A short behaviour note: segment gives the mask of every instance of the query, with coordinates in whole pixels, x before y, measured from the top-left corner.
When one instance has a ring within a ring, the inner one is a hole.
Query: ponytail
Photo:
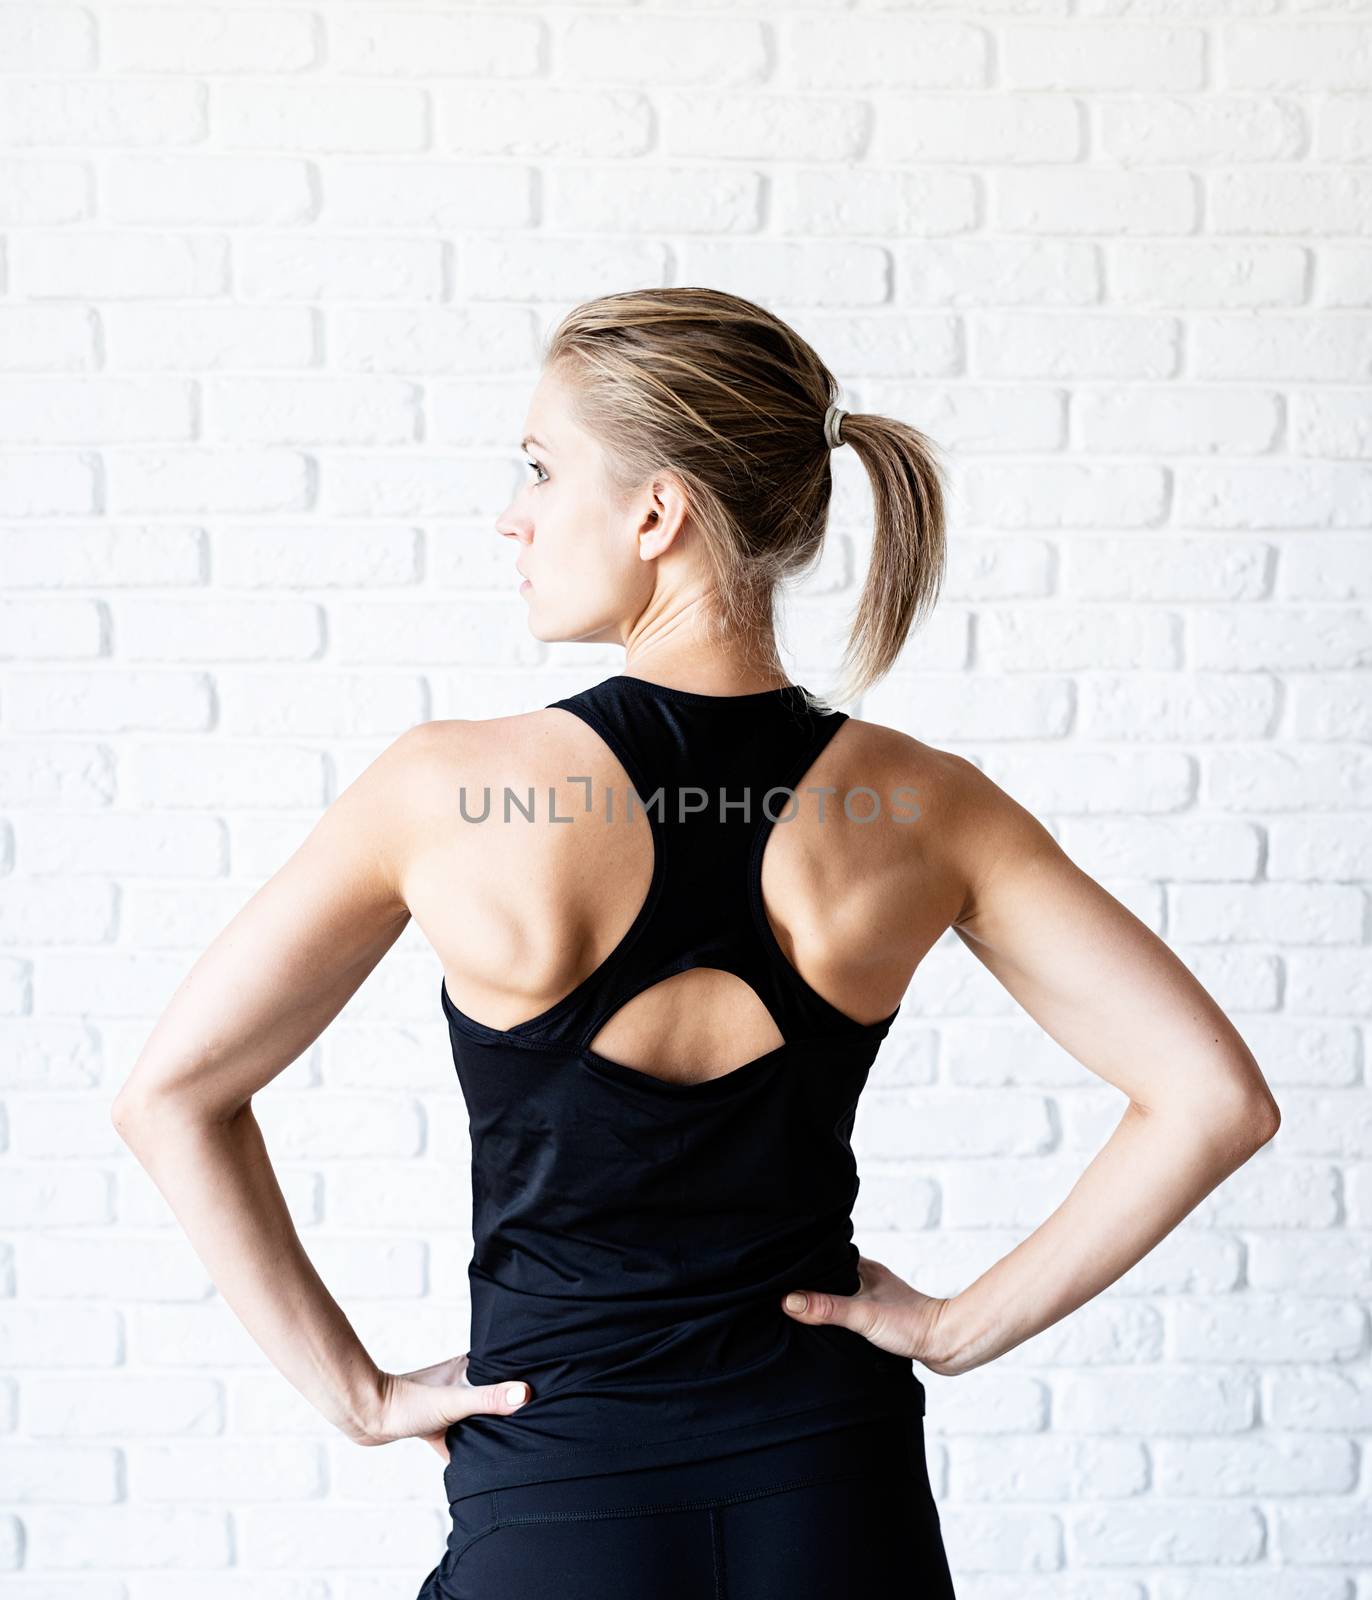
[[[842,442],[853,446],[868,473],[875,507],[871,559],[842,663],[843,685],[835,698],[853,701],[891,669],[912,630],[933,608],[943,581],[946,562],[945,492],[943,470],[934,453],[933,441],[909,424],[882,415],[849,412],[842,419]]]

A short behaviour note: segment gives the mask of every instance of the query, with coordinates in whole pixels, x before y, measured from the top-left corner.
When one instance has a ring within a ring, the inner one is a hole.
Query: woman
[[[306,842],[203,955],[161,1019],[114,1111],[231,1306],[286,1377],[359,1444],[423,1437],[443,1456],[453,1533],[420,1592],[428,1600],[624,1595],[655,1600],[953,1593],[923,1454],[924,1392],[912,1364],[954,1375],[984,1364],[1052,1325],[1121,1276],[1276,1131],[1278,1110],[1253,1058],[1215,1003],[1165,945],[1070,861],[1043,827],[968,761],[833,709],[784,677],[773,630],[777,586],[812,563],[825,533],[832,447],[854,448],[876,496],[873,553],[846,658],[852,694],[881,678],[939,589],[944,558],[943,489],[926,440],[908,425],[835,407],[833,377],[803,339],[755,304],[700,288],[617,294],[575,309],[554,334],[525,424],[531,476],[496,525],[512,547],[536,638],[623,645],[623,670],[525,715],[423,724],[404,733],[328,809]],[[414,916],[441,958],[441,1003],[472,1125],[472,1350],[414,1373],[389,1374],[364,1349],[301,1250],[253,1117],[250,1098],[316,1039]],[[953,1298],[929,1297],[855,1250],[849,1213],[858,1188],[849,1140],[866,1075],[921,958],[949,926],[1053,1038],[1129,1098],[1125,1116],[1062,1205],[1009,1255]]]

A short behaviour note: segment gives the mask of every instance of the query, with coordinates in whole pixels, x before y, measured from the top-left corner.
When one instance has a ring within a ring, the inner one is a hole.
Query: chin
[[[541,642],[548,643],[581,642],[585,643],[618,642],[622,637],[621,630],[610,622],[585,619],[551,618],[539,615],[536,603],[530,603],[526,624],[530,635]]]
[[[566,642],[583,637],[583,635],[538,617],[531,612],[527,620],[527,632],[537,640],[544,643],[555,643]]]

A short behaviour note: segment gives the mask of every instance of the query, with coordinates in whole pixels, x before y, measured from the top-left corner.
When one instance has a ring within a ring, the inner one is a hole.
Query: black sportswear
[[[440,992],[470,1124],[474,1251],[469,1268],[472,1317],[468,1381],[528,1380],[533,1397],[510,1415],[476,1414],[449,1427],[449,1498],[516,1485],[690,1461],[925,1408],[911,1359],[890,1354],[851,1329],[798,1323],[779,1304],[792,1287],[852,1294],[860,1288],[850,1212],[859,1186],[850,1140],[859,1098],[880,1045],[899,1011],[867,1025],[848,1017],[810,986],[786,958],[764,912],[759,873],[769,831],[797,810],[791,798],[847,714],[825,708],[798,685],[737,696],[704,696],[621,674],[551,703],[588,723],[622,765],[650,822],[655,856],[650,888],[634,922],[602,965],[560,1001],[506,1031],[477,1023]],[[752,986],[786,1042],[723,1076],[675,1084],[597,1054],[588,1043],[631,997],[673,974],[699,966],[725,970]]]

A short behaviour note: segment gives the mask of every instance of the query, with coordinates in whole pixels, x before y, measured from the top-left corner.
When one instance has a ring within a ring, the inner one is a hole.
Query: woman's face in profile
[[[602,451],[597,441],[573,422],[566,387],[551,371],[544,372],[533,394],[524,424],[525,482],[496,522],[497,531],[512,542],[512,564],[527,581],[519,592],[528,610],[528,627],[542,641],[582,640],[622,643],[627,630],[653,596],[655,563],[640,560],[638,537],[653,506],[651,483],[627,505],[616,505],[604,475]]]

